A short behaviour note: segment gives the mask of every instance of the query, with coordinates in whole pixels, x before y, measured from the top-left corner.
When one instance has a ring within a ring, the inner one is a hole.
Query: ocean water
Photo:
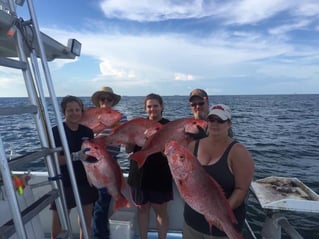
[[[255,179],[271,176],[297,177],[316,192],[319,193],[319,122],[319,110],[318,106],[319,95],[269,95],[247,96],[210,96],[210,104],[221,103],[227,104],[232,108],[234,137],[246,146],[253,156],[255,163]],[[0,133],[7,154],[20,155],[40,147],[39,141],[32,116],[27,114],[20,116],[0,116]],[[290,212],[287,216],[290,222],[305,239],[312,238],[319,238],[319,215],[314,213]],[[191,117],[187,96],[164,96],[164,117],[171,120],[183,117]],[[144,97],[131,97],[123,96],[121,102],[115,107],[130,119],[139,116],[145,116],[143,105]],[[254,197],[250,195],[248,201],[248,220],[254,229],[260,232],[265,215]],[[26,98],[0,98],[0,107],[28,105]],[[127,172],[128,168],[128,161],[125,153],[121,153],[120,163],[123,170]],[[55,122],[51,109],[51,104],[48,99],[48,105],[52,126]],[[35,171],[43,169],[43,164],[37,162],[32,166]],[[86,107],[92,106],[89,97],[82,97]]]

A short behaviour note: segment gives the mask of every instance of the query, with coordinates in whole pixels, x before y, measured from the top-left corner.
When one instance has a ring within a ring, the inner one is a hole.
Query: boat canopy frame
[[[60,238],[72,238],[72,230],[70,221],[68,216],[57,153],[60,149],[56,148],[52,131],[44,93],[44,85],[46,85],[52,105],[66,158],[66,162],[69,173],[84,237],[89,238],[73,169],[71,156],[65,134],[61,115],[54,89],[48,65],[48,61],[56,59],[73,59],[80,54],[80,43],[74,39],[69,40],[66,47],[59,42],[40,31],[32,0],[27,0],[27,6],[30,16],[30,20],[26,21],[16,16],[16,1],[12,0],[1,0],[0,5],[0,66],[18,69],[21,70],[28,95],[30,106],[12,107],[7,107],[0,111],[2,115],[22,114],[29,113],[33,115],[41,144],[41,152],[35,152],[15,159],[11,161],[6,156],[1,136],[0,137],[0,167],[3,185],[12,216],[12,219],[0,227],[0,236],[9,237],[16,232],[18,238],[24,239],[28,238],[25,227],[27,222],[37,215],[40,210],[54,201],[56,202],[59,216],[63,232],[61,233]],[[48,194],[37,200],[25,210],[21,210],[13,182],[12,183],[11,164],[16,164],[28,160],[35,160],[40,157],[45,159],[52,190]],[[40,68],[38,64],[38,59],[42,66],[43,78],[40,74]],[[43,235],[38,238],[43,238]]]

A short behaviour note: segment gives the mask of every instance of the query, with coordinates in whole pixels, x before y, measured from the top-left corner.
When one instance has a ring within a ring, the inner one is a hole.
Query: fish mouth
[[[98,159],[92,156],[88,155],[86,153],[90,151],[90,148],[84,148],[82,151],[83,154],[85,154],[87,155],[86,156],[83,160],[84,162],[89,163],[97,163],[98,161]]]
[[[85,158],[87,159],[83,160],[87,163],[97,163],[98,162],[97,158],[96,158],[92,156],[89,156]]]
[[[200,126],[198,125],[196,126],[198,130],[198,132],[197,133],[193,133],[187,132],[186,134],[188,135],[195,140],[201,139],[206,137],[209,135],[205,132],[207,131]]]

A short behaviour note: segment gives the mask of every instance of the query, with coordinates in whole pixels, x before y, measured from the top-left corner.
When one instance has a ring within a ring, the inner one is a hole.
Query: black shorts
[[[130,188],[131,196],[131,197],[136,206],[141,205],[143,205],[149,202],[152,203],[160,204],[165,203],[171,200],[173,200],[173,192],[165,192],[153,191],[145,190],[133,187]]]
[[[82,205],[85,205],[93,203],[98,199],[98,191],[95,187],[85,186],[78,186],[78,189],[81,202]],[[64,192],[66,200],[67,208],[70,209],[75,208],[76,206],[75,198],[73,192],[72,187],[64,187]],[[55,202],[53,202],[50,207],[51,210],[56,210],[56,207]]]

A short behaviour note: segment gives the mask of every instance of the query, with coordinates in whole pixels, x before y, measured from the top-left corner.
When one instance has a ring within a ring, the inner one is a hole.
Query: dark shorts
[[[90,204],[95,202],[98,198],[98,192],[96,188],[95,187],[85,186],[78,186],[79,195],[80,195],[81,204],[84,205]],[[70,209],[75,208],[76,206],[75,198],[71,187],[64,187],[64,191],[66,200],[67,208]],[[51,210],[56,210],[56,207],[55,202],[53,202],[50,207]]]
[[[144,190],[137,188],[131,187],[130,190],[132,199],[136,206],[137,205],[143,205],[149,202],[152,203],[160,204],[165,203],[171,200],[173,200],[173,193],[171,192],[162,192],[154,191]]]

